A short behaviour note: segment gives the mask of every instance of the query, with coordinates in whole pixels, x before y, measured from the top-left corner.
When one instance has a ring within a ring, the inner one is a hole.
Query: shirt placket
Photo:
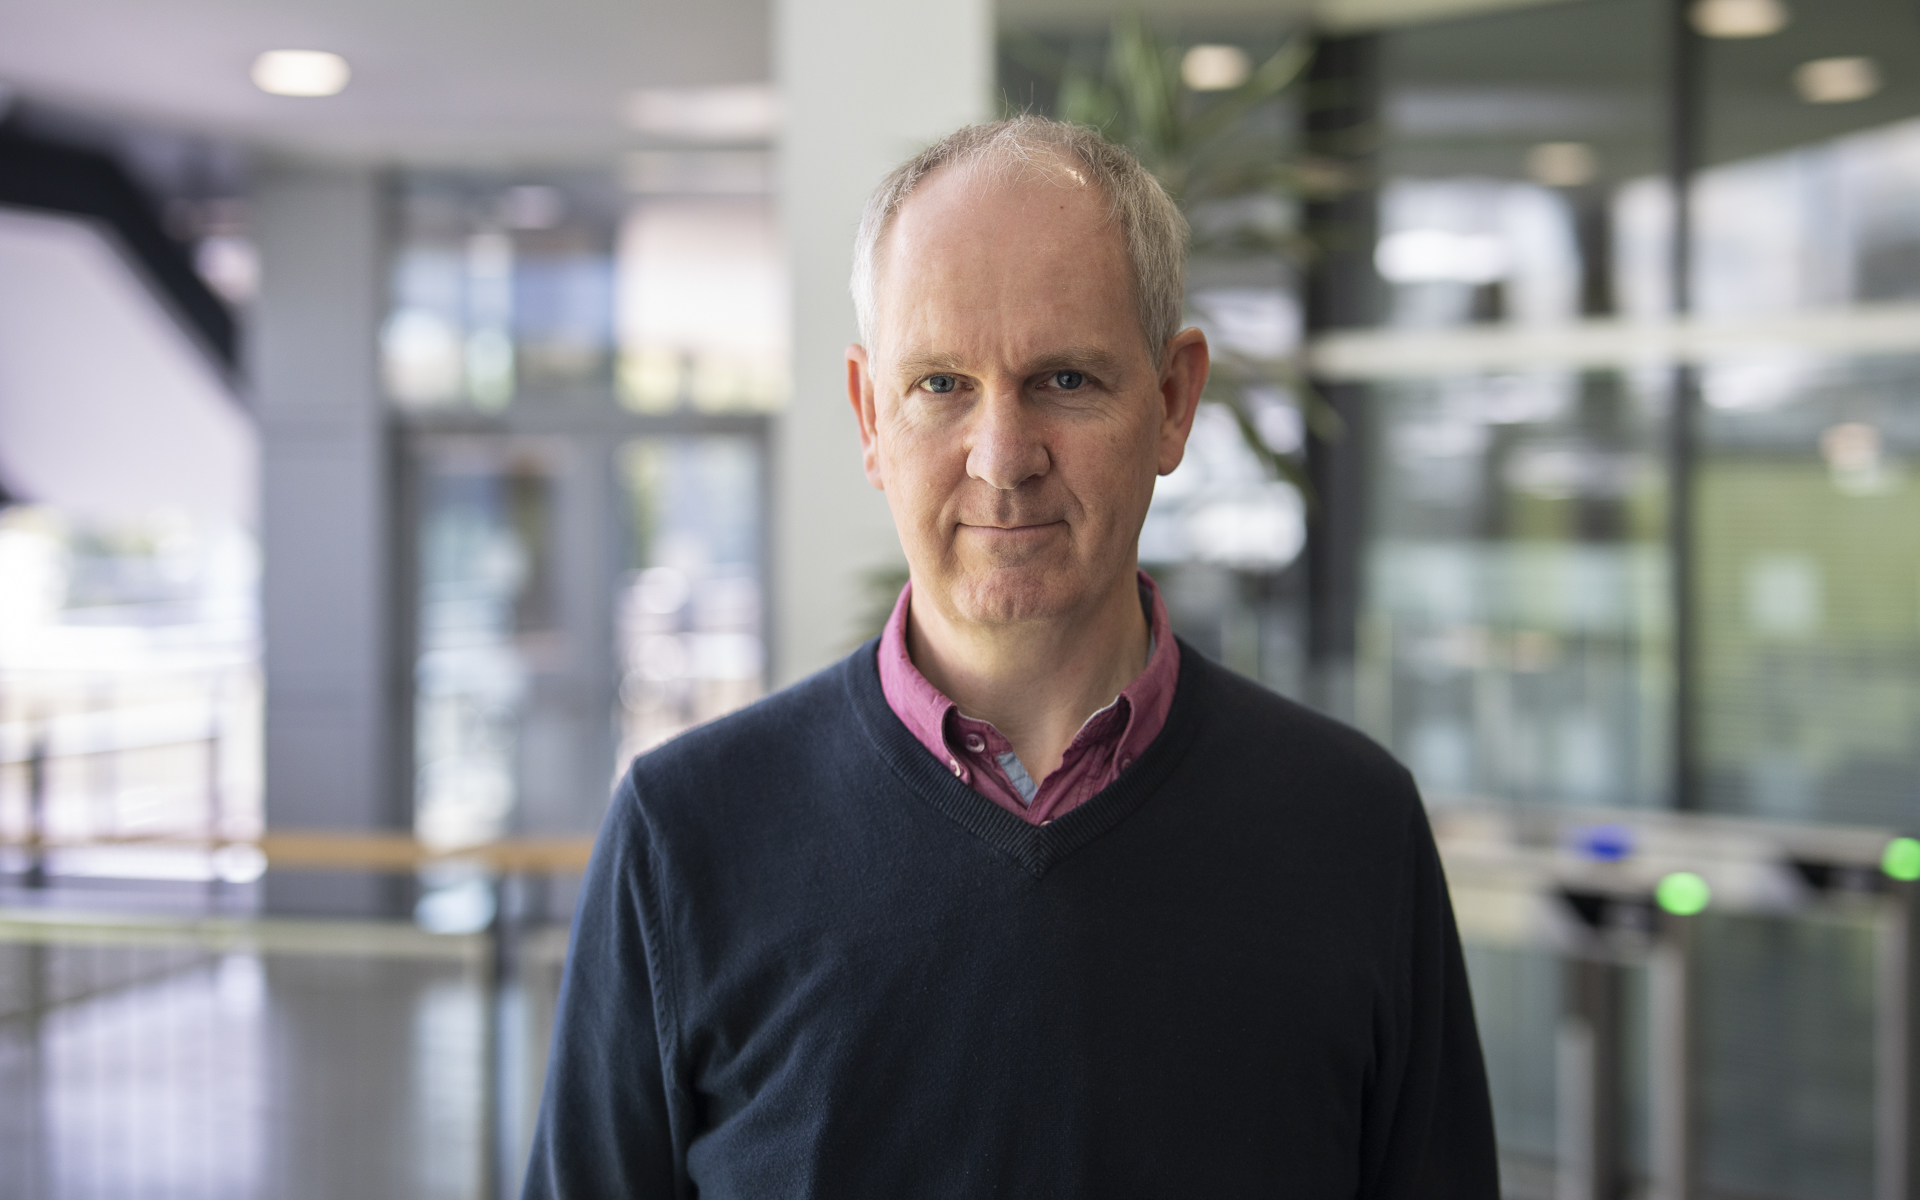
[[[946,740],[957,776],[971,785],[972,776],[983,771],[990,774],[998,767],[993,761],[993,755],[1005,747],[1004,741],[990,725],[964,716],[955,708],[947,724]]]

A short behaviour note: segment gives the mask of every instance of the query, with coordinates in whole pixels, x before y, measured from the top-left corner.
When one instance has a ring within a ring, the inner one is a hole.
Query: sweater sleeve
[[[1409,910],[1405,926],[1408,943],[1403,969],[1406,982],[1391,1017],[1383,1071],[1370,1104],[1368,1150],[1370,1186],[1362,1193],[1371,1200],[1497,1200],[1500,1194],[1496,1144],[1488,1086],[1461,946],[1437,849],[1416,792],[1411,826]]]
[[[525,1181],[523,1200],[656,1200],[689,1195],[674,1118],[685,1109],[673,1101],[660,1016],[672,1010],[661,1002],[659,922],[651,917],[655,895],[652,854],[631,776],[619,788],[596,844],[580,896],[560,997],[544,1092]]]

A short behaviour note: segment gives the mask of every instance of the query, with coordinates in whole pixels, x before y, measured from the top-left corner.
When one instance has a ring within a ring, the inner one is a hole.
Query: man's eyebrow
[[[908,353],[894,363],[895,374],[900,377],[916,377],[937,373],[957,373],[961,371],[960,359],[955,355],[930,352]]]
[[[1030,357],[1024,365],[1023,373],[1031,375],[1056,370],[1073,369],[1089,371],[1109,378],[1123,370],[1124,359],[1108,350],[1090,346],[1066,346],[1048,349]],[[935,352],[916,352],[907,354],[895,361],[895,373],[901,377],[916,377],[938,373],[966,373],[960,356]]]
[[[1069,346],[1051,349],[1034,356],[1028,363],[1028,374],[1054,370],[1073,369],[1090,371],[1104,378],[1110,379],[1123,370],[1124,363],[1121,357],[1105,349],[1089,346]]]

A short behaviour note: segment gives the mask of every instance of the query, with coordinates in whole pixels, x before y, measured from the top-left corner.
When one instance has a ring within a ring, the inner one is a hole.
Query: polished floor
[[[380,945],[365,953],[224,952],[193,947],[0,943],[0,1197],[23,1200],[226,1200],[335,1198],[451,1200],[513,1194],[544,1050],[551,988],[511,984],[495,991],[486,961],[411,957]]]

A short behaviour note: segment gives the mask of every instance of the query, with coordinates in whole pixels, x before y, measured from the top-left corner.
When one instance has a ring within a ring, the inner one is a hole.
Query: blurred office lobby
[[[1920,7],[1887,0],[1021,0],[358,4],[0,0],[0,1197],[497,1197],[518,1194],[578,876],[617,774],[634,755],[825,666],[876,632],[906,570],[882,499],[866,485],[843,389],[852,233],[866,192],[896,161],[957,125],[1027,110],[1100,125],[1167,181],[1195,228],[1188,305],[1217,362],[1184,465],[1159,483],[1140,549],[1191,646],[1380,740],[1418,777],[1446,860],[1494,1092],[1506,1195],[1543,1200],[1913,1200],[1920,1197],[1920,463]]]

